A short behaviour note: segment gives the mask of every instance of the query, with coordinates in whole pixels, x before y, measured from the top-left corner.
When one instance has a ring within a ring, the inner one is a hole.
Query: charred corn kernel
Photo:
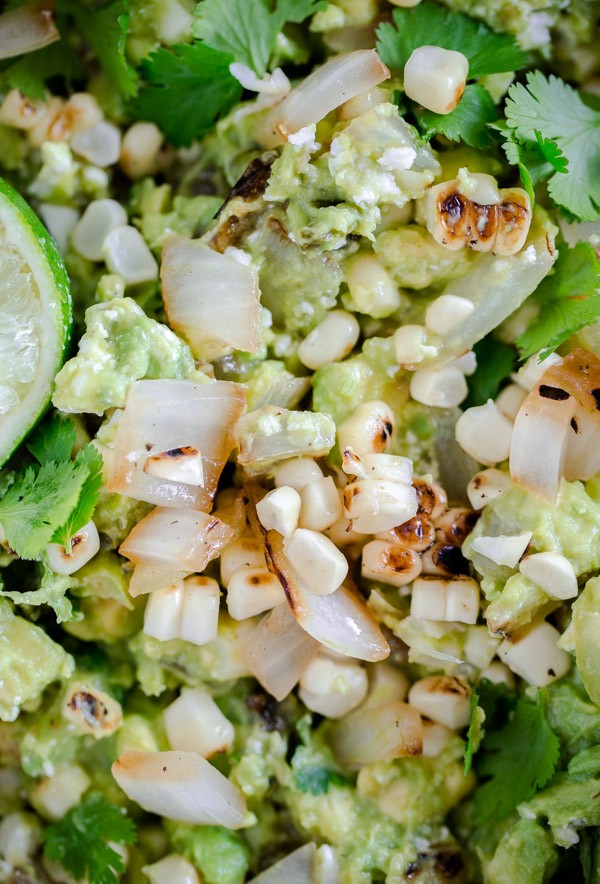
[[[46,555],[49,567],[56,573],[62,575],[69,575],[74,573],[84,566],[98,553],[100,546],[100,541],[97,529],[92,520],[82,527],[71,539],[71,550],[66,549],[62,544],[54,543],[46,545]]]
[[[274,476],[274,482],[277,487],[287,485],[299,491],[306,485],[323,477],[323,473],[321,469],[314,459],[307,457],[298,457],[286,461],[277,467]]]
[[[480,675],[480,679],[486,679],[496,684],[504,684],[510,690],[514,690],[515,686],[515,680],[512,672],[505,664],[499,661],[493,661],[488,666],[481,670]]]
[[[545,621],[534,626],[514,639],[504,639],[498,650],[498,656],[513,672],[535,687],[542,688],[566,674],[571,665],[572,659],[568,653],[557,646],[560,633],[550,624]]]
[[[394,342],[396,357],[400,365],[417,365],[425,359],[434,357],[437,352],[436,347],[428,342],[427,330],[424,326],[416,325],[405,325],[399,327],[394,334]]]
[[[227,587],[232,575],[243,568],[266,568],[264,545],[253,535],[249,535],[238,538],[227,545],[223,550],[220,557],[220,577],[222,585]]]
[[[510,420],[514,421],[521,406],[527,394],[523,388],[517,384],[508,384],[499,394],[495,400],[496,406],[501,413]]]
[[[458,406],[468,396],[468,389],[464,375],[456,366],[450,365],[439,369],[429,370],[416,370],[411,377],[409,388],[411,397],[416,401],[432,407],[451,408]]]
[[[301,497],[297,490],[289,486],[283,485],[269,492],[256,505],[257,516],[263,527],[267,530],[274,530],[286,537],[292,534],[298,526],[301,506]]]
[[[280,581],[265,568],[249,569],[244,568],[231,576],[227,589],[227,606],[231,618],[239,621],[248,619],[286,602],[286,597]]]
[[[382,540],[374,540],[363,546],[362,555],[361,573],[364,578],[395,586],[402,586],[412,582],[421,572],[421,560],[418,554],[412,550],[404,548],[400,544]]]
[[[120,159],[120,167],[127,176],[134,180],[145,176],[155,174],[158,168],[158,164],[161,148],[164,140],[164,136],[155,124],[150,122],[135,122],[124,135],[121,146]]]
[[[37,123],[46,112],[46,103],[42,100],[27,97],[17,89],[13,89],[6,94],[0,108],[0,123],[5,125],[24,130],[29,130]]]
[[[468,685],[462,678],[453,676],[431,676],[416,681],[411,687],[408,694],[408,702],[424,716],[453,730],[460,730],[468,724],[470,716],[470,689]]]
[[[324,535],[307,529],[299,528],[292,535],[284,547],[286,555],[292,567],[307,588],[319,595],[328,595],[340,587],[348,573],[348,563],[345,557],[330,539]]]
[[[546,551],[529,555],[523,558],[519,564],[519,570],[527,578],[537,585],[549,596],[562,600],[573,598],[578,594],[577,578],[571,562],[562,554],[550,551]]]
[[[468,574],[469,566],[467,561],[464,557],[459,546],[454,545],[441,542],[437,542],[421,553],[422,570],[424,574],[435,576],[444,576],[448,577],[458,575]]]
[[[317,480],[304,487],[300,492],[301,504],[299,522],[300,527],[316,531],[323,531],[329,528],[341,518],[343,511],[340,495],[332,477],[328,476]]]
[[[427,329],[436,334],[443,335],[466,321],[473,313],[475,309],[474,304],[468,299],[451,294],[444,294],[435,299],[426,310],[425,321]]]
[[[232,747],[235,735],[234,727],[221,711],[206,689],[202,688],[183,689],[178,698],[163,710],[163,720],[167,738],[172,749],[187,752],[195,752],[208,759],[221,752],[228,750]]]
[[[123,718],[121,705],[109,694],[88,683],[82,682],[70,683],[62,705],[62,717],[73,725],[79,733],[90,735],[96,739],[100,739],[111,735],[121,726]]]
[[[434,523],[444,513],[447,507],[447,497],[443,489],[438,484],[423,478],[418,478],[413,481],[413,486],[417,495],[418,509],[418,514],[428,516]]]
[[[474,510],[481,510],[485,505],[496,499],[508,489],[512,484],[509,476],[498,469],[493,468],[489,468],[478,473],[472,477],[467,486],[467,494],[470,503]]]
[[[360,254],[348,260],[345,266],[345,277],[354,308],[357,312],[366,314],[375,318],[385,318],[398,310],[402,303],[399,290],[397,285],[392,277],[374,254]]]
[[[317,655],[304,671],[300,679],[299,696],[308,709],[329,718],[336,719],[342,717],[361,704],[367,695],[368,679],[365,669],[355,662],[332,659],[322,655]]]
[[[145,876],[149,879],[150,884],[199,884],[199,880],[198,875],[193,865],[181,855],[177,854],[169,854],[158,861],[149,865],[144,866],[141,870]]]
[[[497,564],[511,568],[515,568],[527,548],[532,537],[532,532],[528,531],[514,535],[480,536],[473,539],[471,545],[474,551],[486,557]]]
[[[297,351],[298,358],[306,367],[315,370],[331,363],[341,361],[352,351],[358,339],[360,332],[359,324],[353,315],[343,310],[334,310],[327,314],[326,318],[315,327],[300,344]]]
[[[347,486],[344,490],[344,513],[351,522],[354,530],[364,534],[373,534],[393,528],[412,518],[417,513],[417,500],[414,488],[406,483],[393,482],[384,480],[362,479]]]
[[[437,46],[421,46],[414,50],[404,67],[404,91],[408,97],[435,113],[446,114],[453,110],[460,100],[465,88],[469,67],[468,60],[462,53]]]
[[[490,399],[485,405],[471,407],[465,410],[456,422],[455,433],[456,439],[462,450],[480,463],[492,466],[509,458],[512,436],[513,424],[507,417],[500,412],[494,401]]]
[[[374,400],[359,405],[351,415],[337,427],[337,434],[340,450],[351,448],[361,457],[368,454],[385,452],[392,438],[394,430],[394,421],[392,409],[385,402],[378,400]]]
[[[436,523],[436,532],[439,539],[458,546],[462,546],[463,542],[473,529],[478,519],[478,514],[472,510],[464,507],[451,507],[443,514],[439,518]]]
[[[515,254],[523,248],[528,235],[532,217],[531,206],[528,194],[524,190],[517,188],[500,190],[501,202],[498,208],[498,229],[493,249],[496,255],[507,256]]]
[[[376,539],[390,540],[410,550],[421,553],[430,548],[435,541],[436,535],[436,530],[433,524],[426,516],[417,514],[415,517],[383,534]]]

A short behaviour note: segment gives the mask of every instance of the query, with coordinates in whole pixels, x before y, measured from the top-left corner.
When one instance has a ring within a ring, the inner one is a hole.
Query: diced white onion
[[[234,727],[221,711],[207,690],[202,687],[192,689],[183,689],[179,697],[163,710],[163,719],[167,738],[172,749],[187,752],[196,752],[208,759],[221,752],[230,749],[233,744],[235,733]]]
[[[242,646],[242,656],[250,671],[266,691],[279,701],[283,700],[292,690],[298,682],[302,674],[319,650],[319,644],[308,635],[296,622],[287,604],[280,604],[264,617],[245,639]]]
[[[103,120],[88,129],[75,133],[70,142],[73,152],[82,157],[95,166],[103,168],[116,164],[119,159],[121,147],[121,132],[119,128],[111,123]]]
[[[182,569],[187,571],[202,572],[207,565],[233,537],[234,533],[233,529],[213,515],[189,509],[157,507],[134,527],[119,549],[121,554],[136,564],[149,564],[164,568]]]
[[[328,476],[317,480],[307,485],[300,490],[301,504],[299,527],[310,529],[314,531],[323,531],[331,527],[342,515],[343,508],[340,495],[332,477]]]
[[[60,39],[61,35],[56,27],[54,19],[54,3],[41,4],[33,2],[28,2],[0,15],[0,59],[11,58],[38,50]]]
[[[357,95],[378,85],[389,77],[390,73],[375,51],[376,50],[359,50],[343,55],[336,56],[317,69],[297,86],[277,109],[272,120],[273,131],[285,139],[307,126],[319,122],[330,112]]]
[[[422,753],[423,727],[420,715],[414,708],[400,701],[393,700],[374,704],[368,704],[356,710],[335,725],[331,733],[331,741],[336,757],[342,764],[355,767],[382,761],[389,761],[402,756],[418,755]]]
[[[240,385],[224,381],[201,384],[185,380],[149,380],[135,382],[130,388],[125,408],[116,433],[112,470],[107,483],[109,490],[152,503],[168,506],[182,506],[210,510],[221,471],[233,448],[233,427],[245,404],[244,388]],[[144,465],[149,454],[174,449],[185,445],[195,447],[201,452],[204,484],[200,486],[164,480],[144,472]]]
[[[241,263],[228,255],[217,252],[201,241],[173,235],[165,243],[162,256],[161,271],[165,309],[171,328],[182,332],[189,342],[195,355],[206,359],[225,345],[256,354],[261,346],[259,330],[260,316],[260,294],[257,271],[250,265]]]
[[[522,559],[519,565],[520,572],[528,579],[537,585],[549,596],[562,600],[573,598],[578,594],[577,578],[572,564],[564,555],[550,551],[534,553]]]
[[[140,232],[132,226],[125,225],[111,230],[103,241],[102,252],[108,268],[111,272],[121,276],[127,285],[137,284],[154,280],[158,275],[158,266],[156,261]]]
[[[110,232],[127,224],[127,214],[121,203],[111,199],[93,200],[86,208],[81,218],[75,226],[71,236],[71,240],[74,250],[90,261],[100,261],[104,259],[103,245],[106,238]]]
[[[316,848],[314,843],[310,842],[297,849],[268,868],[250,881],[249,884],[281,884],[285,882],[289,884],[315,884],[315,868]]]
[[[532,532],[528,531],[516,535],[478,536],[472,540],[472,549],[499,565],[514,568],[524,553],[532,537]]]
[[[173,820],[199,825],[219,825],[231,829],[237,829],[245,825],[246,807],[243,795],[230,781],[199,754],[188,752],[149,752],[125,751],[111,767],[114,778],[130,800],[135,801],[145,810]]]
[[[171,586],[184,578],[188,572],[185,569],[160,567],[150,564],[136,564],[130,579],[129,588],[129,594],[133,597],[140,595],[153,593]]]

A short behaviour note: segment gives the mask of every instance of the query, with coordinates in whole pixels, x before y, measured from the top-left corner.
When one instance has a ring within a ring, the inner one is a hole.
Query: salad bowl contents
[[[370,882],[526,884],[598,881],[600,847],[600,1],[591,0],[112,0],[14,0],[0,12],[0,878],[10,884],[142,884],[356,884]]]

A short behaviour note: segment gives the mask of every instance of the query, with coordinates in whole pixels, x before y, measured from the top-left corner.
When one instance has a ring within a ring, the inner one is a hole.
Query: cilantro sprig
[[[580,220],[591,221],[600,219],[600,112],[584,102],[577,91],[555,75],[546,76],[538,70],[527,74],[526,83],[515,83],[509,89],[505,107],[506,125],[504,132],[507,138],[504,148],[509,162],[516,164],[536,183],[547,179],[549,194],[555,203]]]
[[[10,547],[23,559],[36,559],[51,541],[61,543],[68,549],[72,537],[91,517],[98,501],[102,477],[102,457],[94,446],[88,445],[72,460],[71,451],[75,436],[75,428],[71,421],[63,421],[56,416],[40,429],[28,446],[38,463],[27,466],[16,475],[13,483],[0,500],[0,522]]]
[[[600,262],[591,243],[581,242],[570,248],[565,243],[558,246],[559,255],[551,274],[546,276],[530,298],[540,306],[537,317],[517,341],[523,360],[540,351],[543,359],[571,336],[600,317]]]
[[[449,140],[454,142],[463,141],[470,146],[479,149],[486,149],[492,145],[492,135],[488,126],[497,119],[498,112],[491,96],[487,90],[479,84],[468,84],[459,103],[455,109],[447,114],[437,114],[427,110],[418,113],[419,124],[423,135],[427,138],[440,134]]]
[[[118,874],[126,870],[123,859],[107,842],[111,841],[117,844],[133,844],[136,837],[134,824],[120,808],[99,793],[92,793],[77,806],[71,809],[59,822],[47,827],[43,833],[44,854],[50,860],[59,864],[78,882],[87,876],[90,884],[118,884]]]

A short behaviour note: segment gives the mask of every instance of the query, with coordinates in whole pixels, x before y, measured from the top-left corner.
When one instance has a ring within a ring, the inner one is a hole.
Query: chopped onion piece
[[[247,637],[242,646],[242,656],[251,672],[265,690],[279,701],[283,700],[292,690],[299,681],[303,673],[319,650],[319,644],[298,626],[287,604],[283,604],[276,607],[264,617]]]
[[[152,565],[160,568],[198,572],[202,572],[208,563],[219,555],[222,548],[233,539],[235,531],[215,516],[188,509],[157,507],[136,525],[119,549],[120,554],[137,564]]]
[[[248,884],[280,884],[285,881],[289,884],[315,884],[315,873],[316,847],[314,843],[310,842],[297,849],[252,879]]]
[[[159,590],[166,589],[184,578],[188,572],[180,569],[158,567],[154,565],[144,564],[138,564],[134,568],[129,585],[129,592],[132,597],[136,597],[139,595],[152,593]]]
[[[400,701],[392,700],[375,705],[369,704],[356,710],[334,725],[331,734],[331,741],[337,758],[342,764],[354,767],[409,755],[418,755],[422,754],[423,728],[420,714],[412,707]]]
[[[193,240],[183,236],[172,236],[166,242],[162,252],[161,275],[165,308],[171,328],[183,333],[197,357],[211,358],[223,352],[223,345],[248,352],[259,353],[261,346],[259,330],[260,312],[260,294],[257,271],[251,266],[241,263],[234,258],[213,250],[200,240]]]
[[[107,484],[109,490],[162,506],[191,507],[209,511],[220,474],[233,448],[232,429],[245,404],[243,386],[225,381],[199,383],[189,380],[142,380],[132,384],[116,435],[112,468]],[[144,471],[148,456],[190,445],[202,453],[203,485],[164,479]]]
[[[34,2],[29,2],[0,15],[0,59],[10,58],[35,51],[51,44],[60,39],[61,35],[56,27],[54,19],[54,3],[49,2],[45,5]]]
[[[112,773],[118,784],[130,800],[134,801],[147,811],[166,818],[197,825],[219,825],[231,829],[239,829],[245,824],[246,807],[243,795],[230,781],[198,753],[177,751],[155,752],[126,751],[112,764]]]
[[[277,109],[272,123],[274,131],[285,139],[307,126],[319,122],[329,113],[352,98],[378,85],[390,77],[390,72],[373,49],[364,49],[336,56],[317,69],[297,86]]]

